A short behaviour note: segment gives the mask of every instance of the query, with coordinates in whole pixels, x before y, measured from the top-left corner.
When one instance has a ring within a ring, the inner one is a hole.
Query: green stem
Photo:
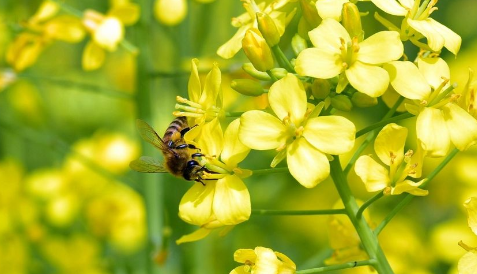
[[[361,240],[364,249],[370,258],[375,260],[372,264],[373,266],[379,274],[392,274],[393,272],[386,257],[379,244],[377,237],[371,229],[365,218],[357,218],[357,212],[359,211],[359,207],[348,185],[347,181],[340,164],[339,156],[335,155],[334,160],[330,162],[330,173],[339,194],[341,198],[346,211],[349,218],[356,230]]]
[[[296,271],[296,274],[304,274],[319,273],[337,270],[352,268],[362,266],[372,265],[376,263],[376,260],[370,259],[372,260],[367,260],[350,262],[342,264],[320,267],[311,269],[301,270]]]
[[[80,18],[83,17],[83,12],[69,5],[64,3],[63,1],[57,0],[51,0],[54,2],[63,10],[68,13],[75,16]]]
[[[270,70],[267,70],[266,72],[269,76],[273,82],[279,81],[278,80],[273,74]]]
[[[390,118],[379,122],[360,130],[356,134],[356,138],[357,138],[375,129],[380,128],[390,123],[396,122],[402,120],[413,117],[414,115],[410,113],[407,112]]]
[[[264,169],[256,170],[252,170],[254,176],[255,175],[260,175],[276,173],[286,172],[290,171],[288,169],[288,167],[281,167],[277,168]]]
[[[276,59],[281,67],[285,68],[288,72],[293,73],[295,72],[293,67],[290,62],[281,49],[278,45],[278,44],[272,47],[271,48],[271,49]]]
[[[395,215],[403,209],[415,196],[410,194],[405,194],[405,196],[380,224],[378,226],[374,231],[375,235],[379,235],[386,225],[393,219]],[[426,180],[420,187],[422,188],[426,186],[450,161],[459,151],[456,147],[453,151],[451,151],[443,161],[427,176]]]
[[[363,142],[360,146],[355,152],[346,166],[344,170],[345,175],[346,173],[347,175],[358,158],[364,150],[374,138],[376,136],[377,132],[375,129],[385,125],[391,121],[387,120],[392,117],[405,98],[400,96],[393,106],[386,114],[381,120],[381,121],[376,124],[380,125],[376,127],[373,125],[367,128],[373,127],[371,131]],[[363,134],[370,131],[366,128],[357,132],[356,137],[357,138]],[[395,116],[398,117],[408,114],[407,113],[401,115]],[[399,119],[405,119],[401,118]]]
[[[256,209],[252,209],[252,215],[325,215],[342,214],[346,214],[346,213],[345,209],[336,209],[314,210],[274,210]]]
[[[356,216],[359,220],[361,218],[363,213],[365,209],[371,205],[373,203],[385,195],[384,194],[382,191],[380,192],[365,202],[359,209],[356,215]]]

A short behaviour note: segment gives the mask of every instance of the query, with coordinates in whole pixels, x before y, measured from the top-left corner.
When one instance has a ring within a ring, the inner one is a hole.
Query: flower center
[[[345,39],[340,37],[341,46],[340,47],[341,55],[343,63],[342,62],[343,69],[347,69],[348,68],[355,62],[357,57],[357,53],[358,53],[360,48],[359,46],[359,42],[357,37],[353,37],[351,41],[351,43],[347,43]]]
[[[174,111],[173,114],[175,116],[183,116],[197,118],[205,117],[205,121],[210,121],[219,116],[220,112],[220,108],[216,107],[217,106],[212,106],[206,109],[200,104],[187,99],[177,95],[176,99],[178,103],[174,107],[179,111]]]

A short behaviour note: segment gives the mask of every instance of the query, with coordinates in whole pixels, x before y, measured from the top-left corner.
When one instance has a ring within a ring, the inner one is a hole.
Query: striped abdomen
[[[187,118],[183,116],[174,119],[166,130],[164,134],[163,139],[164,143],[168,145],[170,148],[174,148],[178,145],[184,143],[183,139],[183,135],[187,131],[189,127],[187,122]]]

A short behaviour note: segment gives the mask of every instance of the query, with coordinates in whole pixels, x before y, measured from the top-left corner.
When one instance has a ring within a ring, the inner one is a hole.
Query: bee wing
[[[151,144],[162,151],[170,150],[169,149],[169,148],[164,142],[150,125],[145,122],[141,120],[137,119],[136,122],[137,127],[140,134],[143,139],[147,142]]]
[[[130,166],[130,168],[136,171],[146,173],[161,173],[168,172],[168,171],[162,164],[151,157],[145,156],[143,156],[138,159],[131,162],[129,166]]]

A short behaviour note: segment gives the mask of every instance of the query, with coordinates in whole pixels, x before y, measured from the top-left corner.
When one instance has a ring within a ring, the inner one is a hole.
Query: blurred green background
[[[15,72],[5,60],[8,47],[23,29],[23,23],[35,13],[42,1],[32,0],[0,0],[0,273],[229,273],[238,263],[233,262],[233,252],[240,248],[269,247],[290,257],[302,269],[321,266],[332,252],[328,238],[328,216],[252,216],[249,221],[239,225],[223,237],[215,233],[198,242],[176,245],[175,240],[197,229],[178,218],[178,203],[191,184],[167,174],[139,174],[128,169],[129,162],[141,155],[162,157],[148,145],[143,148],[133,123],[138,116],[146,119],[161,134],[173,118],[176,95],[186,97],[191,57],[200,59],[200,71],[208,72],[213,62],[218,62],[223,74],[222,83],[227,111],[243,111],[252,106],[264,106],[263,98],[251,99],[235,94],[229,87],[231,79],[243,77],[240,65],[247,60],[241,52],[233,60],[221,60],[215,50],[236,32],[229,21],[243,12],[240,1],[218,0],[207,3],[187,1],[187,15],[177,26],[166,26],[153,17],[153,0],[136,1],[141,7],[141,18],[135,25],[126,27],[126,39],[140,50],[137,56],[122,47],[106,55],[104,65],[98,70],[84,71],[81,66],[81,57],[88,38],[78,43],[52,42],[42,51],[34,65],[21,72]],[[456,273],[456,262],[466,252],[457,245],[458,240],[477,247],[477,238],[468,227],[462,203],[468,198],[477,195],[477,148],[457,156],[430,185],[430,196],[416,199],[394,219],[379,237],[396,273]],[[245,180],[251,195],[253,209],[323,209],[333,207],[339,198],[330,179],[311,190],[303,188],[289,175],[278,174],[252,177]],[[468,66],[477,71],[477,3],[473,0],[442,0],[432,17],[462,35],[463,45],[457,59],[447,52],[442,53],[451,68],[452,79],[462,87],[467,79]],[[380,104],[363,112],[356,110],[349,114],[360,130],[387,110]],[[92,9],[105,14],[112,3],[105,0],[68,1],[64,5],[81,11]],[[382,200],[371,208],[371,220],[378,224],[401,198],[391,197]],[[242,167],[267,168],[274,154],[265,152],[252,152]],[[370,196],[352,173],[350,177],[351,187],[360,199],[365,200]],[[371,33],[382,28],[373,20],[372,13],[362,20]],[[369,273],[368,267],[334,273]],[[428,173],[439,163],[439,159],[430,161],[426,168]],[[371,3],[362,3],[363,10],[373,10]],[[402,123],[413,129],[414,120]],[[287,54],[292,52],[283,44]]]

